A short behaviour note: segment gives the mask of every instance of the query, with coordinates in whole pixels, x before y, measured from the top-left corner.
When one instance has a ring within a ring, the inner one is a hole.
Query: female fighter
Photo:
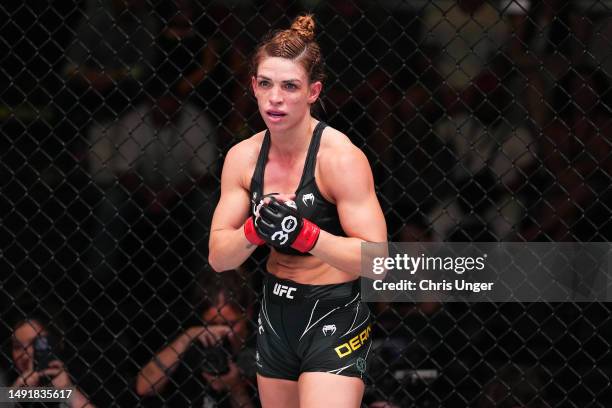
[[[257,48],[253,58],[252,88],[267,129],[236,145],[228,153],[223,167],[220,200],[213,216],[209,246],[209,263],[217,271],[231,270],[242,264],[260,244],[271,246],[258,320],[257,359],[259,395],[264,407],[359,407],[364,391],[364,375],[371,346],[370,313],[366,304],[360,302],[359,284],[361,248],[363,242],[384,242],[387,238],[385,219],[375,193],[371,169],[365,156],[345,135],[313,117],[310,110],[321,94],[324,72],[320,49],[314,38],[314,19],[308,15],[298,17],[289,29],[270,33]]]

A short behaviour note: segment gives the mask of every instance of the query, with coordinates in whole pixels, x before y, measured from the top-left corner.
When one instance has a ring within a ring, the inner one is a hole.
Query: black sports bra
[[[319,121],[313,132],[300,182],[296,191],[294,200],[301,215],[317,225],[323,230],[336,236],[346,236],[341,226],[336,206],[325,199],[320,192],[315,179],[315,168],[317,155],[323,130],[328,125]],[[263,194],[263,185],[264,173],[270,147],[270,134],[268,129],[265,134],[251,182],[250,191],[252,202],[257,203]],[[282,253],[307,257],[310,253],[302,253],[291,248],[276,248],[277,251]],[[253,214],[254,207],[252,205],[249,213]]]

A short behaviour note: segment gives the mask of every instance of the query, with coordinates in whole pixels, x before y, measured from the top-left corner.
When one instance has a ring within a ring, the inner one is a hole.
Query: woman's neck
[[[270,151],[278,156],[290,158],[300,156],[308,149],[314,128],[314,120],[310,115],[306,115],[304,119],[292,128],[284,132],[274,132],[270,131],[271,139],[271,144]]]

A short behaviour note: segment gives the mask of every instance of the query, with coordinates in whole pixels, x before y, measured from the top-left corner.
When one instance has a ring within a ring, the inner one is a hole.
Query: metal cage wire
[[[232,390],[216,389],[178,355],[185,377],[143,397],[136,384],[139,370],[188,329],[207,325],[207,310],[218,307],[219,288],[231,288],[223,300],[248,322],[243,329],[239,319],[218,321],[244,333],[233,355],[251,399],[257,403],[254,374],[257,297],[266,253],[259,250],[237,274],[223,279],[207,268],[207,244],[212,212],[218,198],[222,161],[230,146],[264,128],[250,90],[250,55],[267,30],[288,27],[293,17],[305,11],[314,13],[327,76],[318,117],[348,135],[370,160],[392,241],[609,241],[611,236],[610,139],[612,2],[603,0],[404,1],[400,0],[298,1],[99,0],[50,2],[27,1],[0,5],[2,62],[0,68],[1,178],[2,182],[0,328],[2,342],[0,384],[11,385],[19,373],[15,328],[22,319],[37,315],[62,341],[56,350],[75,384],[97,406],[192,406],[194,402],[232,405]],[[370,304],[375,319],[374,348],[364,405],[384,400],[397,406],[543,407],[598,407],[610,405],[610,341],[612,329],[608,303],[522,304]],[[191,346],[189,358],[218,368],[225,359]]]

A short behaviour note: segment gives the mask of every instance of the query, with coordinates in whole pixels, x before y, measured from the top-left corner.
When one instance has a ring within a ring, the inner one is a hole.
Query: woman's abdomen
[[[267,262],[267,271],[272,274],[281,279],[291,280],[298,283],[316,285],[333,284],[347,282],[357,278],[353,275],[335,268],[313,256],[304,257],[282,254],[272,250]]]

